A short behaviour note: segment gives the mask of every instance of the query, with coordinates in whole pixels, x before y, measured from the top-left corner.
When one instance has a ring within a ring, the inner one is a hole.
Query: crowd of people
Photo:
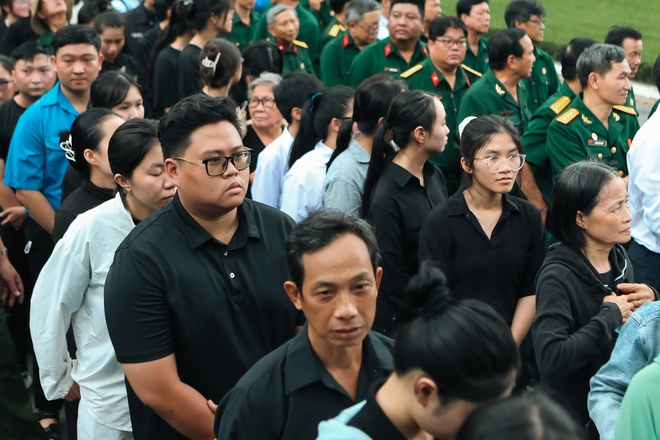
[[[642,127],[631,83],[642,61],[642,34],[630,27],[612,26],[603,43],[576,37],[560,49],[561,77],[551,56],[537,46],[544,40],[546,10],[538,0],[512,0],[505,12],[506,29],[491,34],[488,0],[458,0],[455,16],[442,11],[440,0],[142,0],[0,0],[0,258],[0,438],[10,440],[291,439],[588,440],[659,439],[660,315],[660,186],[656,104]],[[660,57],[653,74],[660,90]]]

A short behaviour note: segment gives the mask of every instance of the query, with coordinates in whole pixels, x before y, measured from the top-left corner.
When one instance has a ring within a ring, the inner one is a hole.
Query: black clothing
[[[62,203],[75,191],[81,186],[81,181],[80,174],[69,164],[66,171],[62,184],[62,188],[61,203]]]
[[[266,146],[261,140],[251,124],[247,126],[247,131],[245,136],[243,139],[243,144],[248,147],[252,149],[251,156],[250,171],[251,173],[256,170],[257,163],[257,159],[260,152],[264,150]]]
[[[375,396],[377,392],[384,383],[385,379],[373,384],[367,396],[365,404],[359,411],[347,424],[347,426],[352,426],[360,430],[373,439],[384,440],[405,440],[404,436],[385,414],[377,402]]]
[[[125,13],[124,16],[126,20],[125,35],[125,44],[123,51],[132,56],[137,57],[139,56],[139,51],[137,47],[137,42],[144,37],[146,33],[157,25],[157,21],[153,15],[145,8],[143,2],[139,6],[132,10]],[[145,61],[145,68],[146,66],[146,59]]]
[[[363,357],[358,382],[356,401],[351,398],[341,385],[333,378],[311,346],[308,335],[308,328],[306,324],[297,336],[256,363],[220,403],[216,413],[216,431],[218,439],[316,439],[318,432],[318,425],[321,421],[334,417],[343,410],[364,399],[372,383],[388,376],[393,369],[393,360],[390,352],[393,348],[393,340],[373,332],[369,333],[363,343]]]
[[[374,226],[382,258],[383,276],[379,291],[376,315],[373,330],[383,333],[393,329],[393,325],[403,324],[415,318],[418,314],[418,310],[408,304],[404,297],[405,289],[410,278],[418,273],[418,256],[419,236],[424,220],[433,208],[447,200],[447,191],[444,177],[440,169],[427,161],[424,167],[424,187],[420,185],[420,180],[398,164],[390,162],[385,165],[383,173],[372,190],[369,209],[366,217]]]
[[[174,200],[136,226],[118,248],[105,283],[105,310],[108,329],[119,363],[140,363],[160,359],[175,353],[178,373],[181,380],[209,398],[219,401],[258,360],[294,336],[295,326],[303,324],[303,316],[294,307],[282,287],[288,277],[285,256],[285,241],[295,224],[291,218],[277,210],[247,199],[238,207],[239,226],[228,244],[219,242],[197,223],[182,206],[177,194]],[[129,404],[135,439],[184,439],[153,411],[142,403],[127,382]]]
[[[6,161],[11,139],[15,128],[19,118],[24,112],[26,109],[18,105],[14,99],[11,99],[0,105],[0,159]]]
[[[479,222],[466,203],[463,191],[459,190],[449,198],[447,202],[433,209],[426,219],[420,235],[419,248],[419,265],[430,259],[437,262],[447,278],[449,288],[457,298],[481,300],[490,305],[511,325],[518,300],[523,297],[534,295],[534,281],[545,255],[545,234],[540,212],[531,203],[510,195],[503,195],[501,216],[495,225],[491,225],[492,231],[490,240]]]
[[[76,218],[80,214],[93,208],[112,198],[115,190],[98,187],[88,180],[84,180],[79,188],[72,193],[63,202],[55,215],[54,226],[52,236],[55,245],[62,238],[70,225]]]
[[[200,75],[200,70],[201,62],[199,58],[202,49],[192,44],[187,44],[181,52],[178,63],[177,74],[177,101],[189,96],[199,93],[203,87]]]
[[[154,116],[159,117],[164,116],[166,108],[170,108],[177,102],[178,66],[181,51],[175,49],[170,46],[166,46],[158,55],[155,62],[154,73],[153,103],[154,109]]]
[[[145,33],[141,39],[137,40],[137,46],[136,48],[138,54],[134,57],[142,63],[142,67],[146,70],[150,59],[151,52],[154,47],[156,42],[162,31],[161,26],[155,26]]]
[[[119,52],[113,63],[105,59],[102,64],[102,68],[101,72],[114,71],[123,71],[132,77],[136,79],[142,88],[146,85],[146,74],[141,64],[133,56],[120,52]]]
[[[13,50],[21,44],[28,41],[37,40],[40,36],[34,32],[30,24],[31,15],[25,18],[21,18],[13,24],[4,32],[0,46],[0,54],[10,56]]]

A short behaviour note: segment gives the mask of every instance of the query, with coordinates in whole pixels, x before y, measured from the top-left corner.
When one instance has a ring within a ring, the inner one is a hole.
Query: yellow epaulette
[[[400,77],[406,79],[413,75],[415,73],[423,69],[423,64],[419,64],[407,70],[400,75]]]
[[[577,117],[580,113],[579,111],[573,108],[564,113],[555,119],[558,121],[563,124],[567,124],[569,123]]]
[[[638,116],[638,115],[634,108],[626,106],[620,105],[614,105],[613,108],[621,112],[634,116]]]
[[[343,25],[339,24],[334,24],[336,25],[333,25],[328,34],[332,37],[335,37],[340,33],[338,32],[342,32],[346,30]]]
[[[297,46],[307,49],[308,49],[308,45],[304,42],[298,40],[294,40],[293,43],[294,44]]]
[[[468,72],[471,73],[476,76],[481,77],[482,77],[482,73],[479,72],[469,67],[464,64],[461,64],[461,67]]]
[[[571,99],[567,96],[563,96],[560,98],[550,106],[550,108],[555,114],[559,114],[571,103]]]

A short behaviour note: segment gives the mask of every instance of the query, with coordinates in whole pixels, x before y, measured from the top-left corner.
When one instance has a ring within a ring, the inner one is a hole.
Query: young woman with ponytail
[[[200,76],[203,84],[202,93],[214,97],[225,97],[229,95],[229,89],[240,80],[242,72],[241,63],[242,60],[240,51],[235,44],[223,38],[216,38],[207,42],[200,54]]]

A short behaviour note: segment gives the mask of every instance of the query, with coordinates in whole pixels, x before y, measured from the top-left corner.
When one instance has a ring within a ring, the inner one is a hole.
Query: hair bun
[[[411,278],[406,289],[406,296],[409,302],[414,306],[420,308],[420,314],[423,316],[434,316],[440,314],[445,311],[452,301],[452,296],[447,286],[447,281],[443,272],[437,268],[432,268]]]

